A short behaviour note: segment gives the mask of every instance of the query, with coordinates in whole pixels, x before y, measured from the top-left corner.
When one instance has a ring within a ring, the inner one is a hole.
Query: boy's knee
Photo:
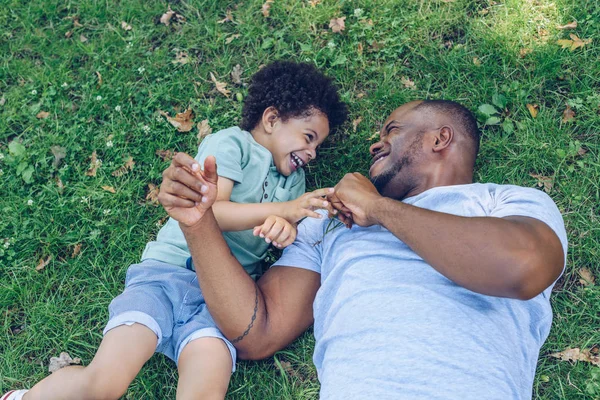
[[[131,382],[128,378],[121,375],[114,374],[106,370],[102,371],[95,368],[87,367],[84,376],[83,382],[89,397],[86,397],[91,400],[118,400],[125,394]]]

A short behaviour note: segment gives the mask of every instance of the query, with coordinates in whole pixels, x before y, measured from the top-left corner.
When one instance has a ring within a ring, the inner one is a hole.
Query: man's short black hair
[[[264,67],[253,75],[243,107],[241,128],[247,131],[254,129],[261,119],[265,110],[272,106],[277,110],[281,119],[286,122],[289,118],[306,117],[312,114],[315,109],[321,112],[328,118],[330,128],[332,132],[345,121],[348,113],[346,104],[340,100],[338,89],[331,79],[323,74],[312,64],[287,61],[276,61]]]
[[[456,124],[456,128],[459,129],[472,141],[474,153],[474,158],[476,158],[479,150],[481,133],[478,127],[476,118],[471,111],[462,105],[456,102],[447,100],[423,100],[419,105],[415,107],[415,110],[430,110],[434,112],[441,113],[452,119]]]

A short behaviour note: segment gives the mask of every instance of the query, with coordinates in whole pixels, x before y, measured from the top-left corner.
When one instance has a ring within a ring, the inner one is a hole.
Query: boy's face
[[[325,140],[329,133],[329,123],[327,117],[322,113],[314,110],[313,114],[307,117],[291,118],[284,122],[278,120],[273,127],[272,138],[269,149],[273,156],[274,162],[277,169],[282,175],[287,176],[316,158],[317,154],[317,147]]]

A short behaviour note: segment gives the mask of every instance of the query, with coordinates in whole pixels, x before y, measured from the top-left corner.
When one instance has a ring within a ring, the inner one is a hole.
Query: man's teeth
[[[291,159],[297,169],[298,168],[303,167],[304,163],[301,158],[300,158],[294,154],[291,154]]]
[[[377,163],[382,160],[386,158],[388,156],[383,156],[379,158],[374,162],[374,164]]]

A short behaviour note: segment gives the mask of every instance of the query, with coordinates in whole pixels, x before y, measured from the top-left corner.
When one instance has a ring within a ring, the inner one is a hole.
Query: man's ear
[[[449,147],[453,140],[454,136],[454,132],[452,127],[448,126],[443,126],[434,134],[434,144],[432,148],[433,152],[439,152]]]
[[[279,120],[279,116],[278,112],[276,108],[270,105],[263,113],[261,122],[266,133],[271,134],[273,130],[275,123]]]

